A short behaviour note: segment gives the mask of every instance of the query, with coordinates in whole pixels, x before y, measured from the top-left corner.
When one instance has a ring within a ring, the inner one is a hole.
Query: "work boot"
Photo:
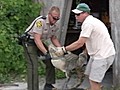
[[[57,90],[57,88],[55,88],[52,84],[48,84],[46,83],[44,87],[44,90]]]

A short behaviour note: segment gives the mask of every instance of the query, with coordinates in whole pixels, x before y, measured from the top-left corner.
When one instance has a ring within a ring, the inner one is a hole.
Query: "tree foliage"
[[[42,5],[37,3],[33,3],[32,0],[0,0],[0,83],[4,82],[8,80],[9,80],[10,76],[11,73],[18,74],[24,74],[26,71],[25,60],[24,56],[23,49],[20,45],[17,44],[17,39],[16,37],[20,34],[24,32],[26,28],[34,18],[38,16],[40,12]]]

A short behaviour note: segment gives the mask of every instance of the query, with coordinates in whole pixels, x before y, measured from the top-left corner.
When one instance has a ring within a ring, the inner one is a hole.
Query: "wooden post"
[[[119,18],[120,10],[120,0],[115,0],[117,1],[111,0],[109,0],[109,12],[110,16],[111,30],[111,35],[114,42],[114,43],[116,50],[116,54],[115,61],[113,67],[113,83],[114,85],[117,89],[114,90],[118,90],[119,87],[120,89],[120,76],[119,78],[120,74],[120,16]]]

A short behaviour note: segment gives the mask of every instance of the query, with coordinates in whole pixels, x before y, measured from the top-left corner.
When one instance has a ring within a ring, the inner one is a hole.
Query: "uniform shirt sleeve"
[[[33,32],[35,33],[42,34],[43,30],[44,22],[43,23],[42,19],[40,19],[36,21],[34,26],[33,27]]]
[[[81,28],[82,30],[80,36],[81,37],[88,37],[89,38],[90,37],[93,30],[93,25],[89,24],[90,23],[86,23],[84,24],[83,24]]]

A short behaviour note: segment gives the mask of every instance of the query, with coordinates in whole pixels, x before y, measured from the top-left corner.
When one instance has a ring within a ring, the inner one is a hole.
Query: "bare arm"
[[[52,36],[51,40],[53,44],[57,47],[61,47],[61,45],[59,41],[56,36]]]
[[[35,33],[34,34],[34,40],[37,46],[40,50],[41,51],[45,54],[47,51],[43,44],[41,40],[41,37],[42,35]]]
[[[87,39],[88,38],[82,37],[81,36],[78,40],[69,45],[65,47],[67,51],[72,51],[77,49],[83,46]]]

